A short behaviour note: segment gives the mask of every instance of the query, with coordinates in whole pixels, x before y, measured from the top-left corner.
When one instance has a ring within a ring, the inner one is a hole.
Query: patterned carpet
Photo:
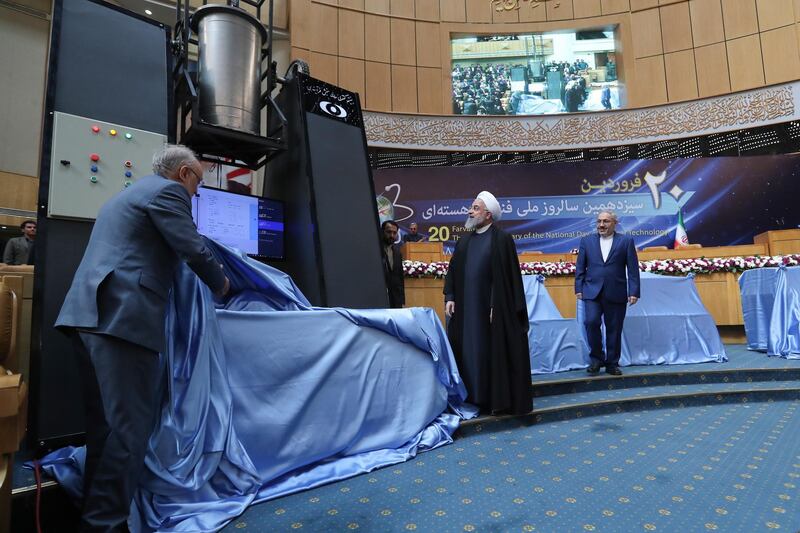
[[[800,477],[800,400],[752,402],[622,413],[546,424],[529,424],[518,419],[492,421],[462,428],[454,444],[419,456],[412,461],[252,507],[243,515],[223,531],[439,531],[576,531],[634,532],[639,531],[704,531],[749,532],[775,530],[800,531],[799,481]]]
[[[779,530],[800,533],[800,360],[788,360],[748,351],[744,346],[727,345],[730,362],[687,365],[626,367],[622,378],[604,375],[589,378],[583,370],[534,377],[534,413],[522,418],[484,418],[461,425],[454,444],[420,455],[411,461],[254,506],[223,529],[227,532],[320,531],[516,531],[565,532],[605,531],[615,533],[646,531],[688,532],[699,531],[747,532]],[[33,455],[22,452],[15,459],[14,485],[20,514],[31,515],[33,475],[20,464]]]

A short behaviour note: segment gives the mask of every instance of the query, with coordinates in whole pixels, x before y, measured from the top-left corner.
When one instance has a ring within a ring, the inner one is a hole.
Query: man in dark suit
[[[576,268],[575,285],[576,298],[583,300],[585,315],[584,324],[590,348],[590,365],[587,372],[596,375],[604,364],[609,375],[622,375],[618,365],[620,357],[622,329],[626,311],[626,304],[634,305],[640,297],[640,281],[638,259],[633,239],[615,231],[617,217],[612,211],[600,211],[596,220],[597,234],[581,238]],[[606,350],[604,356],[601,328],[601,321],[606,326]]]
[[[389,300],[389,304],[391,308],[402,308],[405,302],[404,291],[404,275],[402,261],[402,257],[399,246],[396,242],[398,237],[398,225],[392,220],[388,220],[382,223],[383,237],[382,253],[384,272],[387,285]]]
[[[175,268],[183,260],[218,297],[228,292],[229,281],[194,226],[191,211],[191,199],[202,180],[203,168],[191,150],[182,146],[166,146],[153,157],[154,175],[144,177],[109,200],[100,210],[87,247],[55,325],[71,335],[80,360],[86,410],[87,444],[81,531],[125,531],[128,514],[158,410],[159,354],[165,347],[165,316]]]
[[[424,236],[418,233],[418,226],[416,222],[412,222],[409,227],[410,232],[402,236],[402,240],[404,243],[409,242],[419,242],[424,240]]]

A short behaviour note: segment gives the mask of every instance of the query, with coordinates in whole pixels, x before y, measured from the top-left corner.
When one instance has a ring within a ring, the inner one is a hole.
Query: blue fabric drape
[[[741,275],[739,282],[745,329],[749,349],[763,351],[772,356],[780,356],[791,359],[800,359],[800,267],[781,267],[779,268],[762,268],[746,271]]]
[[[562,317],[544,285],[544,277],[529,275],[523,277],[529,320],[528,340],[531,357],[531,374],[551,373],[588,367],[588,358],[589,348],[582,331],[582,326],[574,319],[566,319]]]
[[[313,308],[287,275],[222,246],[209,243],[228,274],[235,295],[220,303],[186,266],[177,271],[167,319],[168,346],[164,355],[164,396],[160,420],[150,439],[145,471],[133,503],[129,525],[133,531],[216,531],[249,505],[405,460],[419,452],[449,443],[461,417],[476,416],[475,408],[462,402],[466,396],[445,333],[431,309],[366,310]],[[56,450],[41,462],[73,496],[79,497],[84,448]]]
[[[727,361],[727,356],[713,319],[703,305],[695,286],[693,276],[679,277],[641,273],[641,298],[636,305],[628,307],[623,329],[620,365],[679,364]],[[529,331],[532,374],[549,373],[588,367],[589,362],[589,349],[583,326],[583,302],[577,301],[577,319],[563,319],[538,276],[525,276],[525,286],[531,327]]]

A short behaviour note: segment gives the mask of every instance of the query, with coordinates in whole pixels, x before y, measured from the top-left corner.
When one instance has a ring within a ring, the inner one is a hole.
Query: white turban
[[[487,191],[483,191],[478,194],[477,199],[482,200],[485,205],[487,210],[492,213],[493,219],[495,221],[499,221],[502,216],[502,211],[500,205],[495,196],[491,193]]]

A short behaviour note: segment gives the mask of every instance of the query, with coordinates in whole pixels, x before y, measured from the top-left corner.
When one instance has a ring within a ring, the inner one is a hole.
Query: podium
[[[800,229],[786,229],[784,230],[777,230],[767,231],[757,235],[754,238],[754,243],[767,245],[769,255],[784,255],[800,253]]]
[[[443,244],[440,242],[407,242],[402,245],[401,252],[404,260],[419,261],[429,263],[446,261],[443,249]]]

